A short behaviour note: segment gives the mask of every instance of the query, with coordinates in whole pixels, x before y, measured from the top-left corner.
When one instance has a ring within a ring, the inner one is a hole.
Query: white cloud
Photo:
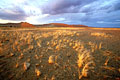
[[[119,8],[119,4],[116,3],[120,3],[120,0],[84,0],[85,1],[77,0],[0,0],[0,16],[1,22],[17,22],[12,20],[24,20],[31,23],[36,24],[46,23],[53,22],[69,23],[76,24],[82,24],[86,23],[87,26],[89,22],[91,24],[94,26],[96,24],[103,25],[101,24],[109,25],[113,24],[115,25],[119,25],[120,23],[120,18],[119,14],[120,12]],[[46,12],[42,14],[42,10]],[[115,12],[116,6],[118,10],[116,11]],[[48,14],[45,14],[46,13]],[[109,22],[106,22],[107,21]],[[113,21],[115,22],[112,22]]]
[[[40,18],[42,21],[42,18],[44,18],[50,15],[48,14],[43,14],[42,16],[42,14],[38,16],[31,16],[26,18],[26,22],[28,22],[34,24],[41,24],[45,22],[39,21]]]
[[[65,23],[66,19],[61,17],[62,18],[52,19],[48,20],[48,22],[59,22],[64,21]]]
[[[0,23],[18,23],[22,21],[19,21],[7,20],[0,19]]]
[[[23,9],[28,15],[41,15],[42,14],[40,9],[34,6],[26,5],[28,6],[25,5]]]
[[[64,21],[66,19],[64,18],[57,18],[59,19],[55,19],[55,21]]]
[[[98,21],[95,23],[104,24],[120,24],[120,22],[108,22],[102,21]]]
[[[27,1],[28,0],[11,0],[15,3],[23,3]]]
[[[98,21],[95,23],[106,23],[103,21]]]

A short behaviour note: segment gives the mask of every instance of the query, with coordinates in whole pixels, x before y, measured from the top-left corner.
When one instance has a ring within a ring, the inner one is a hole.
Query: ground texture
[[[120,80],[120,30],[115,29],[117,30],[109,29],[110,30],[104,29],[80,28],[50,28],[33,28],[29,29],[0,29],[0,80],[81,80]]]

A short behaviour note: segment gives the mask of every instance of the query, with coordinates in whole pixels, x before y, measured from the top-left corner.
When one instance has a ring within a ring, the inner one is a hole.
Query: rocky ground
[[[120,30],[110,30],[86,28],[78,29],[70,29],[66,28],[60,29],[52,28],[54,29],[45,28],[47,29],[38,28],[36,29],[18,29],[6,30],[0,29],[0,80],[120,80]]]

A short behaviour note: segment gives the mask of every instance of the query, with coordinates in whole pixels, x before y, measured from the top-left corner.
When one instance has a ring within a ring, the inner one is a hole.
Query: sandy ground
[[[31,29],[18,28],[6,29],[0,28],[0,80],[120,80],[120,29],[118,28],[29,28]]]

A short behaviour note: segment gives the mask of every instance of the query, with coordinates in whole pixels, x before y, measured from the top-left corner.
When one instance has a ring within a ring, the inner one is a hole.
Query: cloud
[[[105,23],[103,24],[120,24],[120,22],[114,22],[116,21],[112,22],[114,21],[111,22],[99,21],[96,22],[101,24]]]
[[[55,19],[55,21],[65,21],[65,18],[57,18],[59,19]]]
[[[2,23],[7,23],[5,22],[12,23],[19,23],[20,21],[8,20],[0,19],[1,24]]]
[[[113,5],[109,8],[108,12],[110,12],[119,11],[120,9],[120,2],[116,1],[118,2],[113,3]]]
[[[42,24],[43,22],[44,21],[40,21],[40,19],[45,18],[50,15],[48,14],[44,14],[42,15],[36,15],[35,17],[35,15],[27,17],[25,21],[30,23],[33,24]],[[46,21],[47,21],[47,20],[46,19]]]
[[[120,0],[34,0],[1,0],[0,3],[0,17],[1,21],[26,21],[34,24],[35,23],[39,24],[42,23],[49,23],[53,22],[73,24],[82,24],[90,26],[119,26],[119,22],[120,16],[119,17],[120,9]],[[110,24],[110,22],[115,22],[114,24]],[[119,21],[116,21],[117,20]]]
[[[46,5],[42,7],[42,13],[44,14],[48,13],[47,14],[57,15],[55,14],[68,13],[78,13],[79,9],[83,6],[90,3],[94,2],[96,0],[83,0],[85,1],[81,0],[52,0],[51,2],[53,3],[46,4]]]
[[[1,7],[0,12],[0,19],[11,20],[25,20],[26,17],[28,17],[24,11],[22,11],[24,10],[16,6],[12,7],[14,8],[6,8],[2,9]]]

